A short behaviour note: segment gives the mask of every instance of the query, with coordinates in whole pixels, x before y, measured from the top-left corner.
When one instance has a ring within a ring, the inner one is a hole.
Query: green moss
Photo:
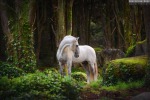
[[[126,52],[125,56],[128,57],[133,55],[134,54],[136,45],[133,45],[129,47]]]
[[[128,82],[135,81],[143,79],[146,73],[145,71],[147,67],[147,56],[137,56],[139,57],[134,57],[119,59],[113,60],[107,64],[105,66],[105,70],[102,76],[103,76],[103,84],[106,85],[110,85],[108,86],[116,84],[119,81]]]
[[[139,56],[135,57],[132,57],[119,59],[113,60],[110,62],[116,64],[123,63],[128,65],[132,65],[135,64],[133,65],[137,64],[145,66],[147,63],[147,56]]]
[[[97,52],[101,52],[103,49],[98,47],[93,49]]]
[[[137,44],[144,44],[147,40],[146,38],[145,40],[137,42]]]

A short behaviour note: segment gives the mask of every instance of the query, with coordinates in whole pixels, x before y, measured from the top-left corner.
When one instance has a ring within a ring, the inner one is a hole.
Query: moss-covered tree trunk
[[[75,0],[66,0],[66,32],[67,36],[69,33],[71,36],[72,32],[72,11],[73,1]]]
[[[57,37],[56,41],[57,39],[56,43],[57,41],[57,46],[59,46],[59,44],[64,36],[66,35],[66,31],[65,28],[66,30],[65,23],[65,0],[58,0],[58,4],[57,15],[58,20],[57,25],[57,36],[55,37]]]
[[[124,1],[124,12],[123,10],[124,14],[123,12],[124,16],[123,14],[124,20],[124,27],[125,41],[125,46],[126,50],[129,46],[133,45],[132,32],[132,26],[130,20],[131,22],[130,18],[131,14],[130,15],[131,9],[131,8],[129,4],[130,3],[125,0]]]

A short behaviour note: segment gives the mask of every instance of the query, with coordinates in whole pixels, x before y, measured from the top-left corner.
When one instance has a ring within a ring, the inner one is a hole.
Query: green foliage
[[[139,61],[133,62],[130,61],[130,64],[128,61],[130,59],[130,60],[135,61],[131,59],[133,59],[133,58],[128,58],[128,60],[127,59],[127,57],[126,60],[124,60],[124,63],[121,59],[119,60],[113,61],[108,64],[105,65],[106,68],[104,73],[103,74],[103,84],[106,85],[113,85],[117,83],[119,81],[127,82],[139,80],[144,78],[145,74],[146,64],[142,63],[142,59],[139,59]],[[127,62],[129,63],[126,63],[126,61],[127,60]],[[137,61],[137,58],[136,59]],[[138,63],[139,62],[141,63]]]
[[[11,85],[10,80],[6,75],[5,77],[1,77],[0,80],[0,92],[3,92],[1,90],[5,91],[9,90]]]
[[[86,81],[87,79],[86,78],[86,74],[82,72],[74,72],[74,74],[73,72],[71,76],[76,80],[79,81]]]
[[[17,67],[10,63],[4,62],[0,62],[0,78],[4,76],[7,76],[9,78],[17,77],[24,74],[24,71],[22,69],[18,68]]]
[[[35,69],[36,64],[36,60],[34,52],[33,41],[33,34],[31,29],[30,28],[28,15],[29,11],[29,0],[24,0],[20,5],[18,9],[20,10],[18,12],[11,12],[14,14],[10,14],[9,19],[9,26],[10,28],[12,41],[9,42],[11,42],[8,49],[11,49],[7,51],[8,58],[8,62],[13,64],[15,66],[22,69],[26,72],[33,72]],[[13,8],[11,9],[13,10]],[[14,10],[15,11],[15,8]]]
[[[111,86],[102,86],[102,88],[100,89],[110,91],[115,91],[126,90],[133,89],[140,88],[144,86],[144,81],[142,80],[138,81],[130,82],[119,82],[115,85]]]
[[[66,78],[62,79],[61,86],[62,93],[65,97],[65,100],[67,99],[70,100],[74,99],[75,100],[81,98],[79,96],[79,92],[81,89],[81,87],[79,83],[77,83],[79,82],[75,80],[70,78],[71,77],[64,77]]]
[[[125,56],[128,57],[133,56],[134,52],[135,54],[135,49],[136,45],[133,45],[129,47],[126,52]]]
[[[36,62],[35,55],[33,51],[33,38],[32,34],[33,35],[30,30],[30,27],[27,21],[21,21],[23,22],[19,24],[21,25],[17,24],[16,23],[16,27],[14,27],[13,35],[14,39],[12,42],[12,50],[13,54],[11,56],[10,55],[8,59],[9,63],[10,61],[16,65],[18,67],[23,69],[24,71],[29,72],[33,72],[35,70]],[[21,33],[18,33],[19,32]]]
[[[6,77],[1,78],[0,81],[0,97],[4,99],[41,99],[59,100],[64,100],[69,99],[67,100],[73,99],[75,100],[79,98],[79,92],[81,88],[79,85],[79,83],[75,80],[74,79],[62,78],[60,74],[56,71],[51,70],[47,70],[43,72],[36,71],[36,72],[32,74],[28,74],[17,78],[15,78],[11,80]]]

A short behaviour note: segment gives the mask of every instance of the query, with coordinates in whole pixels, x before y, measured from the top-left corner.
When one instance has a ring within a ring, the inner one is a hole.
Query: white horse
[[[68,70],[68,74],[71,75],[71,71],[72,63],[78,63],[82,64],[86,71],[87,77],[87,83],[88,83],[94,80],[96,81],[97,79],[98,73],[96,59],[96,55],[95,50],[91,47],[87,45],[79,46],[78,42],[78,38],[76,38],[72,36],[67,36],[65,37],[64,37],[59,46],[59,47],[57,51],[57,58],[59,62],[60,68],[60,73],[63,74],[63,69],[65,65],[66,64],[67,64]]]

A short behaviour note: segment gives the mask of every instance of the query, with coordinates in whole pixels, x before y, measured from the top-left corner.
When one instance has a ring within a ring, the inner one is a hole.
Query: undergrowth
[[[80,86],[79,82],[72,78],[65,77],[61,77],[61,76],[56,70],[56,72],[53,70],[44,70],[46,71],[42,72],[37,71],[34,73],[21,76],[16,78],[10,79],[7,76],[0,78],[0,99],[34,99],[38,100],[43,99],[60,100],[64,100],[68,99],[69,100],[73,99],[75,100],[80,98],[79,95],[79,93],[82,87]]]
[[[142,80],[139,81],[129,82],[128,83],[124,82],[119,82],[115,85],[111,86],[102,86],[101,88],[102,90],[113,91],[117,91],[126,90],[133,89],[140,88],[144,86],[144,81]]]

